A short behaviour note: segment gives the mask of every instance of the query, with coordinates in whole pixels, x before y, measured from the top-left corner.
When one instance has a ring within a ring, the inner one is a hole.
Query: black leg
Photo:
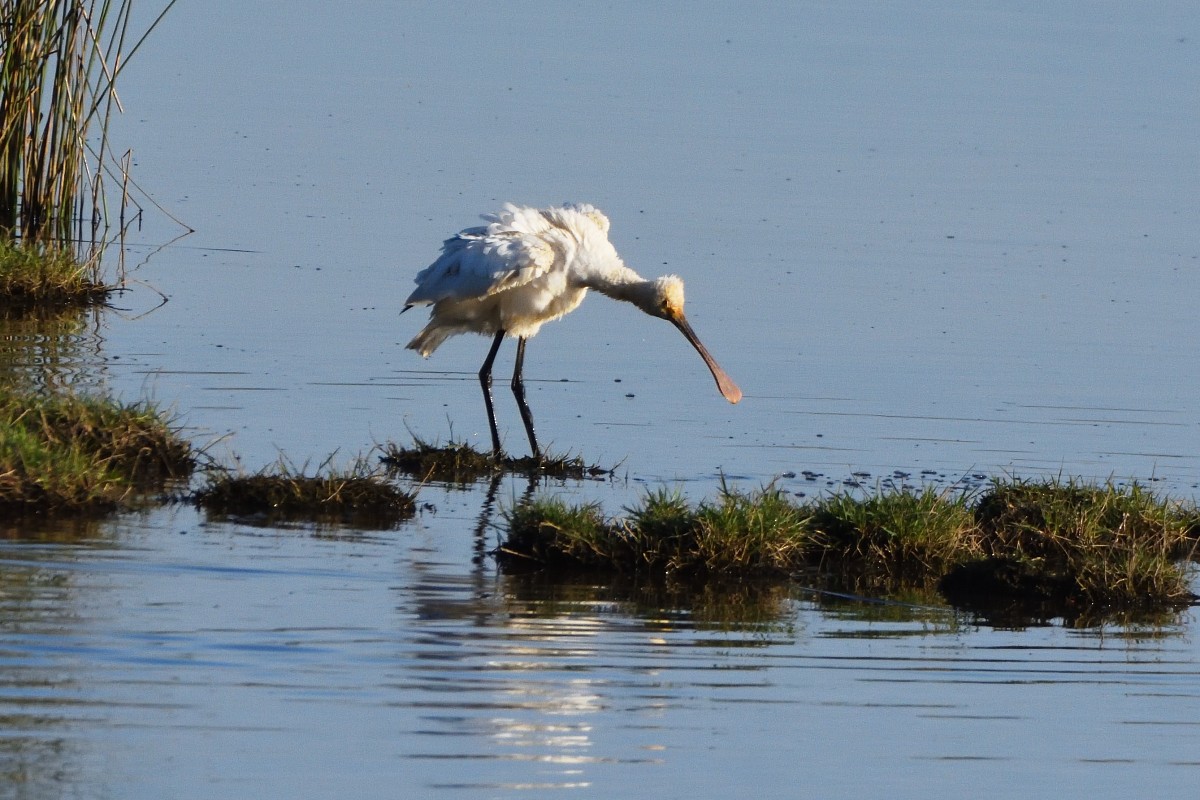
[[[540,459],[541,455],[537,445],[531,411],[526,401],[522,375],[525,350],[526,338],[518,338],[517,350],[511,387],[518,404],[519,408],[526,430],[531,449],[532,456],[536,459]]]
[[[483,391],[493,445],[493,452],[495,457],[499,458],[502,454],[491,392],[493,363],[506,332],[502,330],[497,332],[485,361],[479,373],[479,378]]]

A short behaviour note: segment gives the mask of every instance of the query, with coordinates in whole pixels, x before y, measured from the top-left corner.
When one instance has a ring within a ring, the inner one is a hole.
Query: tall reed
[[[114,85],[127,61],[175,2],[171,0],[136,42],[129,34],[133,0],[0,0],[0,235],[36,250],[76,246],[78,259],[92,269],[99,284],[99,258],[106,244],[125,232],[128,191],[127,157],[117,157],[107,137],[112,113],[121,109]]]

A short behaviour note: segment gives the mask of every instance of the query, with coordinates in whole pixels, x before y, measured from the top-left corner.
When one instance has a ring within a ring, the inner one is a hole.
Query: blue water
[[[617,250],[640,272],[683,275],[692,324],[747,395],[737,407],[722,401],[702,363],[672,328],[599,296],[530,342],[525,374],[542,441],[618,469],[617,479],[544,487],[618,511],[649,486],[680,484],[693,500],[711,496],[722,479],[813,494],[853,476],[870,487],[898,473],[944,485],[976,473],[1135,479],[1187,500],[1200,486],[1196,302],[1200,292],[1194,202],[1200,195],[1199,14],[1189,3],[989,4],[462,4],[214,3],[176,6],[122,74],[123,116],[111,136],[135,152],[135,179],[195,233],[159,250],[182,230],[149,202],[131,252],[131,292],[57,351],[25,332],[4,343],[3,361],[165,404],[218,459],[256,469],[283,455],[298,464],[344,459],[410,435],[488,442],[476,377],[487,341],[461,337],[425,362],[402,347],[423,323],[418,310],[398,316],[413,274],[434,258],[442,239],[503,202],[591,201],[608,213]],[[260,529],[209,520],[176,506],[53,534],[24,527],[0,544],[0,792],[13,797],[629,796],[945,796],[1182,796],[1196,781],[1200,659],[1192,611],[1150,625],[999,630],[923,596],[909,605],[833,601],[793,584],[741,605],[727,595],[636,600],[615,587],[525,583],[496,572],[497,521],[482,492],[421,488],[422,516],[392,532]],[[520,420],[501,380],[497,405],[506,444],[523,453]],[[514,479],[497,493],[502,508],[526,489]]]
[[[618,251],[644,274],[678,272],[687,280],[689,317],[747,396],[737,408],[722,401],[697,356],[672,328],[598,296],[529,344],[530,400],[544,441],[656,478],[690,480],[723,470],[759,481],[789,471],[984,470],[1164,480],[1174,490],[1200,483],[1197,374],[1189,366],[1200,342],[1191,302],[1200,292],[1199,249],[1189,210],[1200,189],[1194,11],[1186,4],[1142,10],[1115,3],[1050,9],[927,3],[918,8],[802,4],[693,9],[626,4],[586,14],[568,3],[457,7],[376,4],[337,14],[321,5],[180,7],[131,63],[121,95],[130,108],[119,133],[135,149],[139,182],[197,231],[134,273],[173,299],[134,326],[112,319],[105,345],[124,362],[113,378],[124,391],[150,390],[213,436],[234,432],[231,448],[256,467],[283,451],[302,459],[408,436],[488,438],[475,378],[487,341],[461,337],[424,362],[401,347],[422,326],[421,311],[397,317],[413,274],[436,256],[441,240],[507,199],[536,205],[586,199],[607,211]],[[524,433],[505,389],[498,405],[507,443],[519,450]],[[150,208],[144,238],[158,244],[179,230]],[[158,301],[145,290],[128,302],[135,311]],[[511,345],[496,368],[510,370]]]
[[[815,595],[800,586],[767,588],[750,603],[728,594],[660,607],[614,591],[608,582],[538,585],[497,574],[489,559],[474,564],[475,495],[427,488],[422,498],[439,508],[395,532],[366,534],[259,529],[203,520],[179,507],[102,526],[83,542],[0,544],[4,589],[0,645],[3,774],[12,797],[385,797],[398,796],[507,797],[581,790],[595,796],[725,797],[737,794],[912,797],[976,792],[1015,799],[1054,790],[1065,797],[1180,796],[1196,781],[1196,718],[1200,681],[1192,612],[1153,627],[991,629],[941,606],[843,601]]]

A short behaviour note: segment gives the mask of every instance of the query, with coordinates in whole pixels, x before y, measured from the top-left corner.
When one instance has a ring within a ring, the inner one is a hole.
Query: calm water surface
[[[476,561],[474,495],[425,489],[440,511],[392,533],[259,529],[203,520],[187,508],[172,508],[73,533],[78,542],[12,541],[0,547],[4,579],[0,653],[4,777],[15,797],[414,796],[498,797],[579,789],[597,796],[730,797],[750,786],[767,795],[921,797],[936,792],[1012,797],[1036,795],[1070,777],[1064,796],[1174,795],[1195,781],[1200,678],[1192,613],[1156,628],[994,630],[944,608],[819,598],[797,586],[689,599],[666,607],[598,585],[539,585],[497,575],[489,560]]]
[[[501,202],[593,201],[610,215],[617,249],[642,273],[679,272],[688,282],[689,318],[747,395],[737,408],[723,402],[695,353],[667,326],[599,296],[531,342],[526,373],[542,439],[618,469],[616,480],[541,486],[616,512],[650,486],[679,484],[695,500],[712,495],[723,476],[748,487],[771,481],[807,496],[854,479],[944,483],[1001,473],[1143,480],[1185,499],[1200,486],[1197,233],[1200,15],[1191,4],[740,4],[736,7],[512,3],[501,6],[218,2],[178,6],[128,67],[117,139],[135,148],[137,180],[197,232],[160,250],[179,230],[150,206],[133,254],[135,283],[114,312],[39,325],[4,321],[0,360],[6,380],[109,389],[127,398],[156,397],[221,459],[257,469],[283,453],[296,464],[355,455],[384,440],[487,437],[475,376],[487,342],[463,337],[424,362],[403,348],[423,319],[397,315],[413,274],[433,258],[442,239]],[[205,518],[184,505],[63,529],[16,526],[0,545],[0,794],[16,797],[736,796],[897,797],[1188,796],[1200,776],[1200,654],[1193,611],[1147,624],[1003,629],[947,608],[935,598],[835,598],[798,585],[665,591],[506,577],[486,553],[497,543],[497,511],[528,491],[514,478],[496,492],[421,487],[422,514],[393,532],[259,528]],[[497,403],[506,440],[519,453],[525,436],[504,390]]]

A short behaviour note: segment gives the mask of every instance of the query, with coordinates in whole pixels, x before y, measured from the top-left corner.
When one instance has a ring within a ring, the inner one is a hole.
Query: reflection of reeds
[[[560,573],[512,572],[502,576],[502,591],[513,617],[519,619],[558,617],[580,620],[592,616],[630,614],[642,618],[647,630],[667,632],[679,628],[696,628],[715,630],[757,631],[766,635],[789,632],[792,624],[792,603],[801,592],[788,584],[770,580],[689,580],[676,575],[639,579],[626,575],[609,577],[602,581],[587,573]],[[705,639],[702,646],[717,646],[715,640]]]
[[[39,249],[80,244],[81,260],[92,272],[93,283],[99,284],[99,259],[110,224],[110,195],[121,198],[116,213],[123,217],[127,195],[125,159],[115,156],[107,139],[110,113],[121,108],[114,89],[117,77],[148,32],[130,46],[129,35],[131,0],[0,0],[0,236]]]
[[[99,308],[83,309],[77,307],[39,306],[26,309],[0,308],[0,388],[24,392],[64,391],[87,392],[102,390],[104,383],[104,359],[100,352],[102,341],[98,323]]]

